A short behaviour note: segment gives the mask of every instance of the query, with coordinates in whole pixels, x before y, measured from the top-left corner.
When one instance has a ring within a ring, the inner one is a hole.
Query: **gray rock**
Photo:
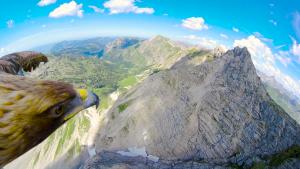
[[[191,64],[185,57],[169,70],[159,72],[151,76],[124,96],[120,97],[109,113],[106,122],[100,130],[96,142],[97,152],[126,150],[132,147],[145,148],[148,155],[153,155],[167,161],[190,160],[220,164],[231,163],[251,165],[254,158],[272,154],[282,151],[295,144],[300,144],[300,127],[291,117],[270,98],[256,73],[251,57],[246,48],[236,48],[227,52],[223,56],[208,60],[198,65]]]
[[[101,152],[103,153],[99,154],[93,158],[88,161],[85,166],[81,167],[84,169],[226,169],[226,167],[220,167],[209,164],[200,163],[194,162],[178,162],[174,163],[168,162],[154,162],[150,161],[145,158],[141,157],[129,157],[123,156],[119,154],[111,152]]]

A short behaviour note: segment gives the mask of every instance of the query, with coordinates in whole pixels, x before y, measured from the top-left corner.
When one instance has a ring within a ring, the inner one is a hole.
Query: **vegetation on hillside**
[[[273,87],[268,84],[264,84],[266,89],[268,93],[276,103],[282,107],[289,115],[299,123],[300,123],[300,114],[299,116],[300,110],[300,102],[296,100],[294,100],[287,94],[281,92],[280,90]]]

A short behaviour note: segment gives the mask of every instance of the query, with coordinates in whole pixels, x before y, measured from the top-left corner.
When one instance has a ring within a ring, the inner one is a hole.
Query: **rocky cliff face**
[[[199,161],[209,164],[224,166],[231,164],[246,165],[251,166],[255,160],[287,149],[293,145],[300,145],[300,126],[291,118],[270,98],[257,75],[249,53],[246,48],[235,48],[216,58],[190,55],[184,58],[168,70],[154,74],[124,95],[119,98],[103,122],[103,126],[99,131],[96,140],[96,151],[101,154],[106,151],[132,156],[139,154],[151,161]],[[105,163],[96,163],[111,156],[104,158],[99,156],[85,165],[88,169],[93,164],[105,165]],[[142,152],[134,151],[142,149]]]

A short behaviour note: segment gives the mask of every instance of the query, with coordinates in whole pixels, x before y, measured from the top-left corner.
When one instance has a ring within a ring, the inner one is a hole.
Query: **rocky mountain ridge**
[[[107,114],[107,118],[102,122],[103,126],[99,131],[96,140],[96,149],[100,157],[103,152],[115,152],[126,151],[133,148],[144,149],[147,154],[158,158],[162,161],[199,161],[205,164],[228,167],[230,163],[242,167],[250,167],[259,161],[263,161],[262,157],[269,156],[286,150],[295,145],[300,145],[300,126],[287,113],[270,98],[256,72],[249,53],[246,48],[236,48],[230,50],[220,57],[205,60],[196,65],[188,61],[198,56],[188,56],[183,58],[168,70],[159,72],[151,76],[124,95],[118,99],[112,108]],[[96,159],[85,165],[97,164]],[[105,166],[105,162],[98,164]],[[197,168],[204,168],[200,164]],[[131,167],[122,166],[126,169]]]

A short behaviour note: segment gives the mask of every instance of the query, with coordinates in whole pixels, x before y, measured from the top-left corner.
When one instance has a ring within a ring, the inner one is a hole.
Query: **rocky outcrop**
[[[207,59],[203,62],[195,65],[189,61],[195,57],[183,58],[169,70],[157,72],[119,99],[110,111],[96,139],[96,149],[98,153],[108,151],[112,152],[123,151],[133,147],[144,148],[147,154],[158,157],[162,161],[199,161],[213,165],[236,164],[240,166],[251,166],[258,159],[284,150],[296,144],[300,145],[300,126],[291,118],[270,98],[257,75],[249,53],[246,48],[236,48],[214,59]],[[92,162],[97,163],[97,159]]]

